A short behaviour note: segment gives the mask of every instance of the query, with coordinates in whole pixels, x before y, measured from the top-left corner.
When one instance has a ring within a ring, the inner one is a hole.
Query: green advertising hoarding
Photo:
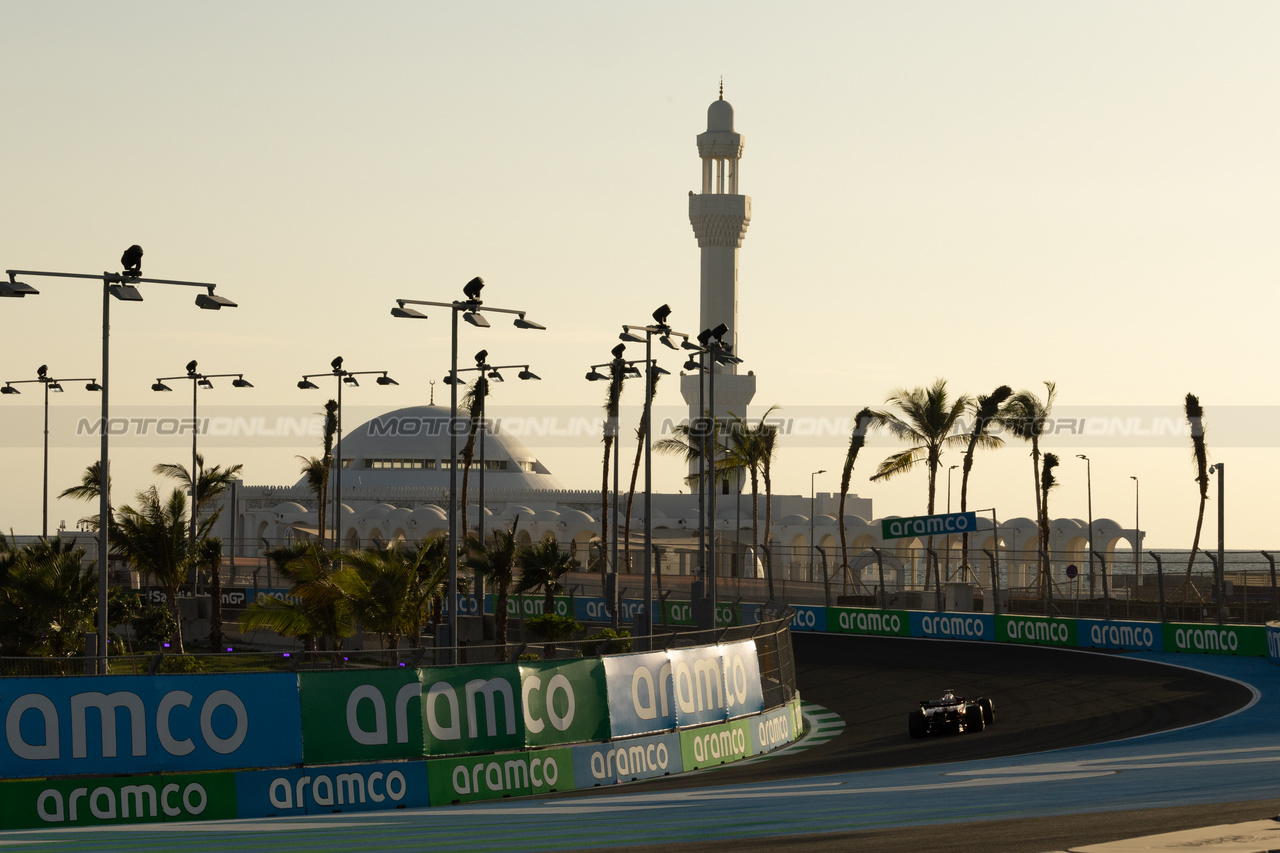
[[[147,823],[152,822],[232,819],[237,817],[235,772],[226,771],[194,774],[160,774],[132,776],[26,780],[0,783],[0,828],[13,829]]]
[[[531,747],[608,740],[610,735],[605,668],[601,659],[587,659],[563,663],[545,661],[520,663],[519,668],[526,745]]]
[[[559,748],[435,760],[426,761],[430,802],[434,806],[571,790],[575,788],[572,755],[568,749]]]
[[[414,669],[301,673],[298,677],[301,706],[304,763],[309,764],[373,761],[424,756],[424,746],[420,670]]]
[[[702,727],[690,730],[682,730],[680,734],[683,769],[687,771],[709,767],[743,759],[752,756],[752,740],[749,726],[751,718],[744,718],[723,724]]]
[[[1032,616],[1022,616],[996,615],[995,620],[995,641],[1009,643],[1059,646],[1077,648],[1077,623],[1075,619],[1060,619]]]
[[[1194,653],[1267,657],[1267,646],[1265,627],[1260,625],[1229,625],[1186,623],[1166,623],[1162,626],[1165,651],[1174,651],[1182,653]]]
[[[834,633],[866,634],[888,636],[910,636],[910,620],[907,610],[881,610],[839,607],[827,607],[827,630]]]

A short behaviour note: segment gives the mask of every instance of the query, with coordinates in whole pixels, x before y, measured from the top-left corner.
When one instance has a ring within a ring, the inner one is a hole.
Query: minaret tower
[[[723,97],[723,86],[721,82],[720,97],[708,107],[708,129],[696,137],[702,165],[701,193],[689,193],[689,216],[701,253],[700,331],[724,324],[730,329],[723,341],[733,345],[735,355],[748,359],[750,354],[742,351],[737,322],[738,256],[751,216],[751,198],[739,193],[739,163],[743,149],[743,136],[734,130],[733,108]],[[714,415],[721,418],[729,411],[744,417],[755,392],[755,376],[745,371],[740,376],[737,366],[716,366]],[[698,375],[685,375],[681,381],[681,392],[690,407],[691,417],[699,417]],[[712,401],[704,400],[708,410]]]

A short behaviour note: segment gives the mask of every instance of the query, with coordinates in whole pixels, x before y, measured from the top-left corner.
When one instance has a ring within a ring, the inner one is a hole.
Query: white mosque
[[[366,422],[343,435],[339,532],[343,546],[361,547],[447,534],[449,495],[449,408],[430,405],[397,409]],[[517,538],[527,542],[553,535],[586,566],[600,539],[601,492],[565,488],[538,458],[511,435],[486,434],[483,487],[476,459],[469,476],[467,528],[491,530],[518,522]],[[701,251],[701,328],[727,325],[726,343],[739,350],[738,305],[738,253],[750,222],[751,198],[738,192],[744,138],[734,128],[734,111],[722,94],[708,109],[707,130],[696,137],[701,164],[701,193],[689,193],[689,217]],[[240,486],[227,494],[217,534],[233,545],[236,557],[259,557],[266,548],[317,535],[317,499],[304,479],[290,486]],[[815,581],[839,564],[838,494],[774,495],[769,543],[776,578]],[[882,540],[869,498],[847,497],[845,525],[853,576],[873,578],[874,548],[899,586],[924,579],[924,543],[916,539]],[[700,525],[697,495],[676,493],[652,495],[654,540],[663,574],[695,575]],[[1050,547],[1056,561],[1087,562],[1089,544],[1107,560],[1120,559],[1122,568],[1130,571],[1138,534],[1107,519],[1094,519],[1092,538],[1086,522],[1076,519],[1053,520]],[[713,527],[719,544],[716,571],[720,576],[757,576],[760,561],[751,554],[750,500],[720,498]],[[1010,557],[1001,569],[1007,586],[1030,586],[1035,574],[1036,527],[1032,519],[1018,518],[1000,523],[998,548]],[[715,411],[745,412],[755,392],[755,376],[730,365],[717,367]],[[979,519],[979,532],[971,537],[969,563],[985,567],[984,552],[997,547],[989,520]],[[693,416],[698,415],[698,374],[681,376],[681,390]],[[642,549],[643,503],[637,496],[631,522],[632,547]],[[951,566],[961,565],[958,537],[952,544]],[[760,497],[763,530],[764,497]]]

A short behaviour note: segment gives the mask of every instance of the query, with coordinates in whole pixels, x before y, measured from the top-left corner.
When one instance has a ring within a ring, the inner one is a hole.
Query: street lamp
[[[243,373],[204,374],[197,371],[197,360],[192,360],[186,366],[186,374],[168,377],[158,377],[151,389],[158,392],[169,392],[173,389],[163,383],[167,381],[186,380],[192,381],[192,462],[190,471],[191,491],[191,507],[189,541],[195,543],[197,524],[197,488],[199,460],[198,451],[198,438],[200,431],[198,416],[198,393],[200,389],[213,389],[212,379],[235,377],[232,383],[233,387],[241,388],[254,387],[243,378]],[[193,566],[193,579],[196,573]]]
[[[1140,527],[1140,485],[1138,476],[1129,476],[1135,483],[1135,583],[1141,587],[1142,573],[1142,533]]]
[[[1088,518],[1089,530],[1088,534],[1089,562],[1089,576],[1090,596],[1091,600],[1095,593],[1095,583],[1094,550],[1092,546],[1093,522],[1091,495],[1091,465],[1089,457],[1078,453],[1076,457],[1086,461],[1088,506]]]
[[[619,625],[618,599],[619,506],[620,433],[616,415],[607,426],[613,441],[613,519],[609,562],[610,572],[606,577],[606,587],[604,592],[616,631]],[[626,360],[622,356],[626,343],[619,343],[611,352],[614,357],[610,362],[591,365],[585,377],[588,381],[615,381],[621,384],[625,379],[640,376],[639,370],[634,366],[642,360]],[[599,372],[602,367],[612,368],[609,373]],[[668,372],[658,368],[659,373]],[[628,554],[631,548],[627,542]]]
[[[624,341],[645,343],[646,383],[643,414],[643,428],[645,435],[645,490],[644,513],[645,540],[643,593],[644,597],[643,622],[637,626],[640,637],[641,650],[647,651],[651,647],[653,590],[652,541],[652,442],[651,415],[655,376],[661,373],[652,356],[652,339],[657,334],[660,342],[672,350],[680,348],[671,340],[672,336],[682,337],[687,343],[688,334],[673,331],[666,321],[671,311],[669,305],[664,304],[651,313],[654,323],[643,325],[623,325],[623,330],[619,337]]]
[[[297,388],[305,390],[318,390],[319,386],[310,381],[313,377],[331,375],[335,378],[337,387],[337,411],[335,485],[335,493],[333,503],[333,517],[334,545],[335,549],[340,548],[342,539],[341,496],[341,474],[344,463],[341,450],[342,430],[342,392],[343,384],[358,388],[357,376],[377,374],[377,385],[399,385],[396,381],[390,378],[387,371],[372,370],[364,371],[348,371],[343,368],[343,357],[339,356],[331,360],[331,371],[304,375],[297,384]],[[317,513],[322,517],[327,507],[320,506]]]
[[[513,325],[520,329],[545,330],[544,326],[525,319],[526,311],[484,306],[480,294],[484,286],[483,278],[476,276],[463,287],[464,300],[449,302],[397,299],[397,306],[391,309],[391,316],[399,318],[427,319],[427,315],[406,305],[420,305],[449,308],[451,312],[451,371],[457,371],[458,319],[460,313],[467,323],[478,328],[487,328],[490,324],[481,312],[491,312],[517,315]],[[437,633],[437,648],[449,649],[441,663],[452,662],[452,648],[456,645],[457,631],[457,544],[457,388],[456,383],[451,386],[450,425],[450,510],[449,517],[447,613],[446,636],[442,637]]]
[[[44,390],[43,473],[42,502],[42,538],[47,538],[48,514],[49,404],[49,392],[64,392],[61,382],[86,382],[85,390],[102,392],[102,387],[97,383],[96,378],[76,378],[60,380],[47,376],[47,365],[41,365],[37,370],[37,379],[8,381],[0,390],[2,394],[20,394],[20,390],[13,385],[41,382]]]
[[[810,524],[809,551],[808,557],[810,582],[812,579],[812,573],[815,527],[816,505],[815,478],[819,474],[826,473],[826,469],[822,469],[811,473],[811,501]]]
[[[142,278],[140,272],[141,247],[132,246],[125,253],[121,261],[126,270],[119,273],[104,272],[100,275],[28,270],[6,270],[9,282],[0,281],[0,297],[23,297],[40,294],[35,288],[18,280],[17,276],[34,276],[97,280],[102,281],[102,365],[100,439],[100,459],[98,549],[99,585],[97,651],[99,674],[106,674],[108,635],[108,614],[107,610],[110,513],[109,482],[109,375],[110,301],[112,297],[127,302],[144,301],[137,285],[146,283],[203,288],[207,291],[196,296],[195,303],[200,309],[219,310],[224,307],[237,307],[237,303],[214,293],[216,284],[210,283]]]
[[[706,595],[711,605],[711,628],[715,628],[716,596],[716,554],[715,531],[717,497],[715,487],[715,463],[719,448],[717,433],[718,427],[715,406],[715,374],[717,365],[728,366],[739,364],[743,360],[732,354],[732,345],[722,340],[729,330],[722,322],[717,327],[705,329],[697,335],[697,345],[687,340],[681,346],[699,356],[696,362],[691,356],[684,366],[686,370],[699,372],[699,410],[704,413],[708,410],[703,408],[703,376],[707,381],[707,402],[710,413],[709,424],[703,418],[698,430],[702,446],[699,456],[701,470],[705,461],[706,477],[699,476],[701,488],[705,489],[708,496],[706,517],[710,519],[711,537],[705,537],[707,577]],[[768,575],[770,599],[774,599],[772,568],[770,564]],[[709,438],[710,450],[706,450]]]
[[[481,350],[475,357],[477,367],[456,369],[444,378],[445,383],[453,386],[458,380],[457,374],[469,372],[479,372],[484,385],[478,379],[475,393],[479,395],[479,412],[478,425],[480,454],[479,469],[478,522],[477,527],[478,539],[482,544],[485,539],[484,525],[485,443],[486,426],[485,419],[485,410],[489,381],[504,382],[499,370],[521,368],[518,377],[522,380],[540,380],[540,377],[530,372],[530,364],[491,365],[486,362],[487,350]],[[477,597],[483,601],[483,577],[477,573]]]

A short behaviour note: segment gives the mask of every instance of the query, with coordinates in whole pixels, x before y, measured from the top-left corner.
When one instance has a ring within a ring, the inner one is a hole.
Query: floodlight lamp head
[[[172,391],[172,388],[157,380],[151,387],[151,390],[158,392],[165,392]]]
[[[40,379],[44,379],[47,374],[47,365],[42,365],[37,368],[37,377]]]
[[[232,381],[233,387],[240,388],[250,388],[255,387],[250,382],[244,379],[242,375]]]
[[[341,381],[349,386],[354,387],[358,387],[359,383],[356,377],[352,375],[348,374],[343,376]]]
[[[664,334],[659,337],[659,342],[672,350],[678,350],[679,348],[671,339],[670,335]]]
[[[19,389],[8,384],[0,388],[0,393],[5,394],[19,394],[21,393]]]
[[[211,310],[219,310],[224,307],[233,308],[238,306],[238,304],[227,298],[215,294],[212,287],[210,287],[207,294],[198,294],[195,301],[197,306],[202,309]]]
[[[488,353],[487,350],[483,349],[476,353],[475,357],[475,361],[477,365],[484,365],[486,361]]]
[[[488,373],[488,378],[496,382],[503,382],[505,381],[499,371],[495,369]]]
[[[333,359],[331,363],[331,367],[334,373],[339,373],[342,369],[344,359],[340,356]]]
[[[100,392],[103,390],[101,385],[94,380],[86,383],[85,388],[88,391]]]
[[[611,353],[614,359],[619,360],[623,358],[623,354],[625,350],[625,343],[620,343],[611,350]]]
[[[186,370],[189,375],[194,375],[197,370],[197,361],[192,359],[186,366]]]
[[[485,284],[483,279],[479,275],[468,282],[463,288],[464,294],[468,301],[480,302],[480,294]]]
[[[514,321],[514,325],[518,328],[524,329],[541,330],[545,330],[546,327],[533,321],[527,320],[524,314],[520,314]]]
[[[197,381],[197,385],[202,388],[207,389],[211,389],[214,387],[212,382],[207,378],[202,378]]]
[[[527,366],[518,373],[518,378],[522,380],[540,380],[541,377],[531,372]]]
[[[668,317],[671,312],[671,308],[668,304],[664,304],[653,312],[652,316],[658,325],[664,327],[668,324],[666,322]]]
[[[645,342],[645,339],[633,333],[625,329],[619,336],[620,341],[629,342],[641,343]]]
[[[689,358],[684,365],[684,370],[691,371],[695,371],[700,370],[701,366],[699,362],[693,358]]]
[[[702,347],[707,346],[712,336],[712,330],[710,328],[702,330],[697,336],[697,340]]]
[[[680,346],[682,349],[698,351],[702,348],[685,337]]]
[[[639,377],[642,375],[639,369],[634,364],[628,366],[625,368],[624,375],[628,377]]]
[[[465,321],[474,326],[480,328],[487,328],[491,325],[486,318],[481,314],[475,311],[466,311],[463,315]]]
[[[593,368],[586,375],[586,379],[590,381],[598,381],[606,379],[608,377],[597,370]]]
[[[729,331],[727,325],[722,323],[710,330],[711,335],[720,341]]]
[[[397,385],[399,383],[384,373],[376,379],[377,384],[385,386],[390,385]]]
[[[443,379],[444,384],[449,385],[454,385],[456,381],[456,377],[451,373],[446,375]]]
[[[143,297],[137,288],[128,284],[113,284],[108,287],[110,293],[113,297],[122,301],[143,301]],[[206,298],[202,295],[197,296],[197,303],[199,306],[201,298]],[[209,307],[207,306],[201,305],[201,307]]]
[[[319,386],[305,378],[297,383],[297,388],[305,390],[318,390]]]
[[[417,310],[410,308],[406,308],[403,301],[399,301],[397,307],[391,308],[391,316],[398,318],[412,318],[427,319],[427,315]]]
[[[9,283],[0,282],[0,297],[24,297],[28,295],[38,295],[39,291],[31,286],[16,280],[16,273],[9,273]]]
[[[52,381],[47,384],[48,390],[52,392],[62,393],[64,390],[60,383],[56,381]]]
[[[652,370],[654,374],[660,376],[665,375],[669,375],[669,371],[661,367],[655,363],[652,366]]]

